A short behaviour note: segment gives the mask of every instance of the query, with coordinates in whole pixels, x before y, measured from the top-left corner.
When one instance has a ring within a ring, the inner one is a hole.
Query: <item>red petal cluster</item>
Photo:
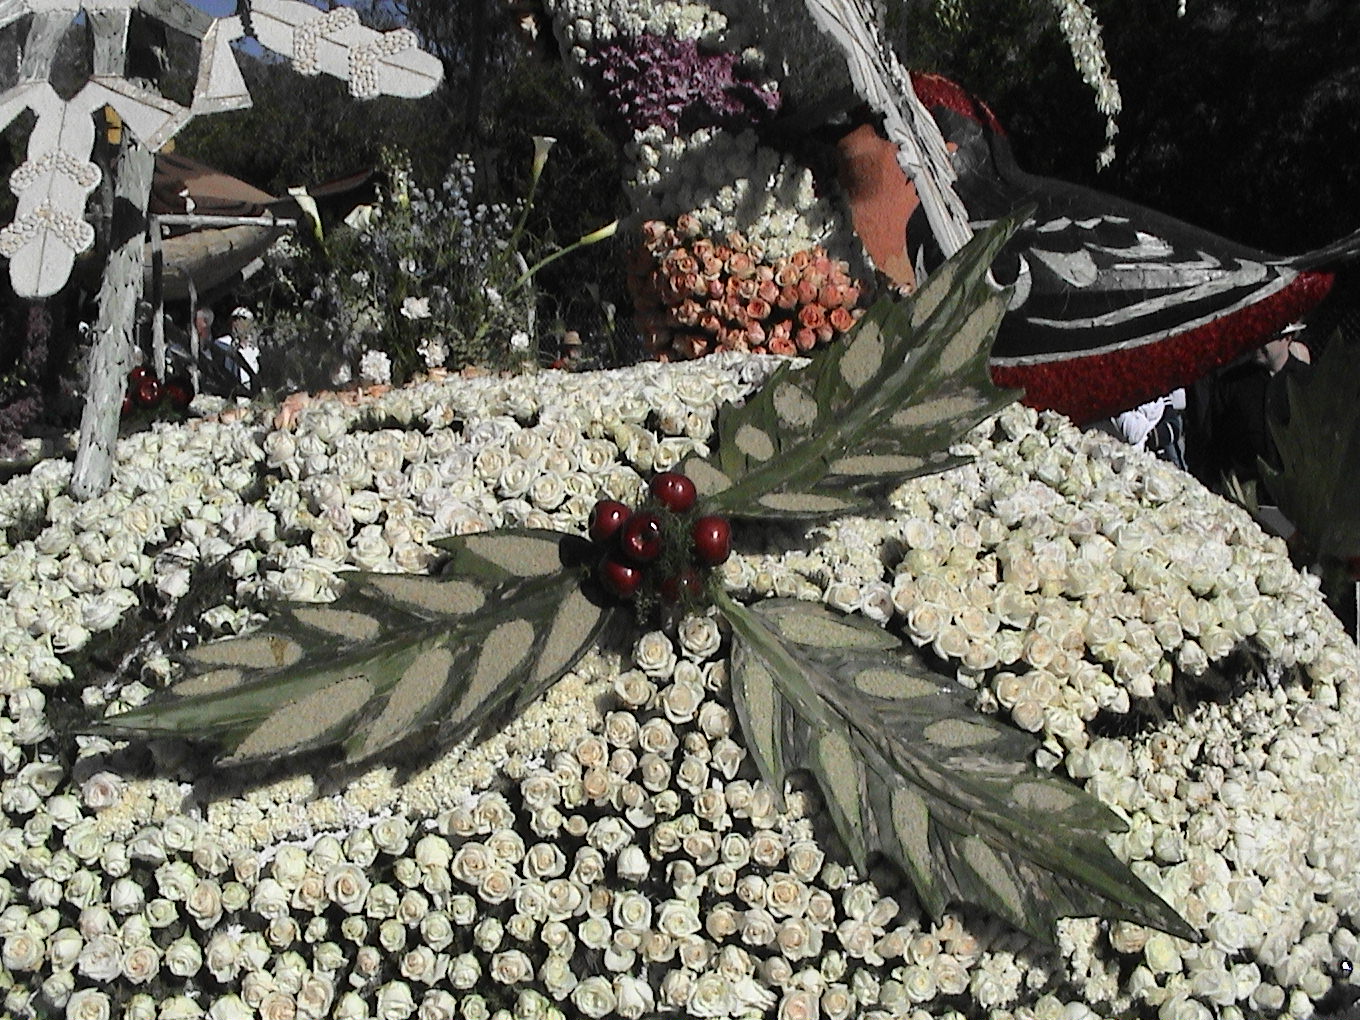
[[[739,233],[729,233],[722,245],[702,236],[698,220],[687,213],[672,227],[656,219],[643,224],[643,243],[630,261],[628,278],[642,332],[650,351],[660,361],[687,360],[722,350],[795,355],[829,343],[849,330],[864,312],[860,305],[865,289],[850,276],[846,262],[831,259],[820,245],[773,261]]]
[[[166,402],[176,411],[181,413],[187,410],[193,398],[192,387],[184,380],[172,379],[163,383],[149,367],[136,366],[129,371],[122,406],[122,415],[127,416],[139,410],[154,411]]]

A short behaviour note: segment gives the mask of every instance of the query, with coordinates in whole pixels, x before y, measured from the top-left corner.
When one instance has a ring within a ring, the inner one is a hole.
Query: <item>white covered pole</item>
[[[897,147],[899,164],[914,184],[931,229],[946,258],[959,250],[973,237],[966,209],[952,186],[956,178],[942,134],[930,113],[915,94],[910,77],[884,39],[873,0],[803,0],[819,28],[831,37],[844,53],[855,90],[884,120],[888,137]]]
[[[71,488],[72,497],[83,500],[99,496],[110,484],[126,377],[132,366],[137,308],[142,289],[146,216],[154,168],[154,153],[125,130],[115,171],[111,250],[100,292],[99,309]]]

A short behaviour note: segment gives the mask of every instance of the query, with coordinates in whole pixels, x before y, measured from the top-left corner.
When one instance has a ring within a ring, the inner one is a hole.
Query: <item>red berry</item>
[[[727,518],[716,515],[707,515],[696,520],[691,531],[695,556],[702,563],[708,566],[716,566],[725,562],[731,554],[731,526]]]
[[[154,374],[148,366],[144,365],[136,365],[128,372],[128,378],[130,383],[135,384],[147,378],[155,378]]]
[[[654,476],[650,484],[650,490],[654,498],[666,509],[674,513],[681,514],[688,512],[696,503],[697,491],[694,483],[686,476],[677,472],[667,471]]]
[[[695,599],[702,593],[703,584],[699,572],[692,568],[687,568],[679,574],[664,578],[659,586],[659,591],[663,600],[672,604],[677,604]]]
[[[148,376],[138,381],[134,387],[134,392],[137,402],[143,407],[149,408],[154,406],[160,401],[162,393],[161,383],[153,376]]]
[[[620,533],[620,548],[626,557],[638,563],[645,563],[654,560],[660,555],[663,546],[662,525],[661,519],[656,513],[645,511],[631,516]]]
[[[164,385],[164,394],[175,409],[182,411],[187,410],[193,398],[192,390],[184,383],[172,380]]]
[[[637,565],[625,562],[611,554],[603,558],[597,570],[597,575],[602,585],[612,594],[618,598],[628,600],[634,596],[640,587],[643,579],[643,570]]]
[[[632,510],[621,502],[610,500],[600,500],[592,509],[587,532],[594,542],[603,544],[615,536],[631,516]]]
[[[124,416],[131,414],[136,406],[133,396],[129,391],[123,396],[121,412]]]

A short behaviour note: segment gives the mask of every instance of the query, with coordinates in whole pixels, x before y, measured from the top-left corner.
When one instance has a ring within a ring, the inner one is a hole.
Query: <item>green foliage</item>
[[[716,464],[692,456],[683,467],[718,512],[740,518],[813,518],[866,509],[888,487],[912,476],[939,471],[958,463],[947,448],[971,427],[1015,398],[993,386],[987,372],[987,358],[1006,303],[987,280],[987,268],[1020,220],[1012,216],[977,237],[908,301],[883,298],[866,314],[849,342],[829,348],[813,373],[783,366],[742,409],[727,408],[719,415]]]
[[[907,66],[948,74],[990,105],[1006,128],[1022,167],[1120,195],[1270,251],[1299,252],[1323,244],[1360,224],[1360,163],[1338,156],[1360,146],[1360,120],[1352,115],[1360,96],[1357,24],[1353,6],[1343,0],[1322,0],[1306,5],[1280,0],[1189,0],[1181,17],[1175,0],[1128,3],[1121,0],[1087,0],[1102,26],[1102,37],[1123,101],[1114,165],[1097,172],[1093,157],[1104,145],[1104,127],[1058,28],[1053,0],[896,0],[888,5],[888,33]]]
[[[1194,939],[1194,931],[1110,852],[1103,836],[1127,828],[1112,811],[1059,776],[1031,764],[1038,741],[971,708],[964,693],[878,626],[805,602],[774,600],[748,609],[726,599],[720,603],[736,634],[731,687],[744,735],[766,781],[779,791],[790,772],[807,769],[816,780],[838,833],[861,871],[872,854],[882,853],[904,870],[923,905],[938,919],[950,903],[973,903],[1044,941],[1053,941],[1055,921],[1066,916],[1121,917]]]
[[[366,23],[385,29],[406,22],[444,63],[446,79],[431,97],[417,101],[384,97],[356,103],[342,81],[297,76],[286,62],[237,53],[255,104],[252,109],[193,120],[177,140],[182,152],[280,196],[291,187],[317,184],[380,165],[385,151],[401,151],[409,159],[413,180],[429,183],[464,177],[472,160],[473,205],[514,208],[528,191],[528,154],[534,135],[558,138],[545,181],[526,224],[526,236],[539,239],[546,249],[565,244],[624,213],[622,152],[599,128],[561,61],[527,59],[511,18],[496,0],[454,4],[417,2],[356,4]],[[629,307],[620,266],[622,249],[609,242],[584,257],[558,261],[536,278],[534,316],[544,337],[575,329],[585,341],[588,362],[613,365],[636,359],[637,338],[616,313]],[[292,371],[317,365],[314,356],[345,340],[341,329],[322,323],[320,335],[304,354],[291,355]],[[320,314],[341,314],[321,294],[311,307]],[[294,310],[313,296],[307,289],[293,298]],[[282,307],[287,295],[277,288],[273,297]]]
[[[543,250],[515,221],[523,213],[501,204],[478,204],[474,196],[476,177],[469,159],[457,158],[438,189],[419,187],[400,154],[385,154],[385,181],[380,198],[311,244],[276,247],[267,260],[270,271],[257,298],[262,308],[263,345],[278,377],[267,381],[284,388],[323,386],[357,376],[362,353],[379,351],[389,358],[392,378],[399,382],[428,367],[477,365],[502,369],[532,358],[535,308],[533,289],[517,281]]]
[[[1285,516],[1298,530],[1303,558],[1322,578],[1331,604],[1340,610],[1353,596],[1351,564],[1360,561],[1360,467],[1360,382],[1352,369],[1358,348],[1337,332],[1306,379],[1287,379],[1288,417],[1271,419],[1268,423],[1279,460],[1279,468],[1261,459],[1262,480]]]
[[[346,574],[342,596],[328,605],[293,605],[256,633],[194,648],[184,658],[198,671],[146,706],[105,720],[93,728],[118,735],[210,738],[229,753],[226,764],[268,761],[322,749],[340,748],[348,762],[362,762],[406,746],[416,734],[436,732],[448,743],[468,736],[500,708],[521,708],[550,688],[588,649],[615,611],[598,607],[582,590],[573,548],[554,533],[505,531],[450,541],[456,563],[479,563],[480,569],[445,578],[363,573]]]
[[[447,170],[450,153],[459,151],[460,125],[449,119],[435,97],[414,100],[388,96],[357,102],[350,94],[346,83],[325,75],[310,77],[297,74],[289,62],[270,57],[256,57],[238,49],[237,56],[254,104],[248,109],[195,118],[176,138],[176,147],[188,156],[277,195],[286,195],[290,187],[313,186],[378,166],[384,150],[395,149],[410,153],[416,172],[424,179],[439,179]]]

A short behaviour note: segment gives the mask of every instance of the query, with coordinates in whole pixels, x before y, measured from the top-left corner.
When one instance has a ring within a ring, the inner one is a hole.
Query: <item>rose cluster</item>
[[[186,379],[174,378],[162,381],[151,367],[139,365],[129,370],[122,406],[122,416],[127,417],[140,411],[153,414],[167,406],[179,414],[187,411],[194,397],[192,385]]]
[[[595,572],[598,580],[613,596],[649,607],[658,597],[664,605],[692,605],[701,597],[708,571],[726,562],[731,553],[731,524],[722,515],[698,513],[697,490],[692,480],[679,472],[667,471],[656,475],[649,485],[649,499],[636,510],[617,500],[607,499],[597,502],[590,515],[589,536],[604,552]]]
[[[763,246],[732,230],[720,245],[701,235],[703,229],[696,215],[683,214],[672,227],[657,219],[643,223],[643,244],[630,263],[628,279],[648,347],[660,361],[687,360],[722,350],[789,355],[807,352],[846,333],[861,318],[863,289],[851,276],[847,262],[832,259],[820,244],[779,258],[768,257]]]
[[[780,810],[746,758],[726,684],[728,664],[717,619],[698,612],[640,636],[630,654],[607,643],[494,737],[448,749],[412,776],[380,767],[328,792],[304,773],[195,806],[185,801],[184,773],[136,776],[112,741],[55,734],[74,697],[98,714],[137,704],[174,675],[169,658],[152,648],[116,680],[99,680],[74,652],[126,618],[148,589],[172,604],[194,586],[193,564],[226,561],[237,586],[196,621],[213,633],[252,626],[252,591],[324,600],[339,569],[425,570],[431,536],[512,525],[580,532],[602,498],[647,510],[644,481],[712,442],[714,405],[748,397],[780,359],[724,354],[690,363],[571,375],[430,381],[360,398],[318,397],[277,423],[272,408],[245,408],[120,438],[111,491],[83,505],[64,495],[71,464],[56,457],[0,486],[0,966],[15,979],[0,1008],[7,1017],[211,1018],[642,1016],[932,1018],[1309,1016],[1358,951],[1359,888],[1356,652],[1310,582],[1246,517],[1165,464],[1016,405],[958,447],[974,464],[904,484],[882,517],[834,519],[809,534],[765,535],[761,554],[738,549],[711,577],[742,593],[812,598],[900,629],[972,685],[978,706],[1035,729],[1044,762],[1065,771],[1130,821],[1112,848],[1207,935],[1199,946],[1131,925],[1065,921],[1056,953],[970,911],[933,923],[912,907],[890,917],[892,891],[843,866],[825,838],[825,807],[793,783]],[[1200,653],[1233,684],[1217,701],[1195,702]]]

